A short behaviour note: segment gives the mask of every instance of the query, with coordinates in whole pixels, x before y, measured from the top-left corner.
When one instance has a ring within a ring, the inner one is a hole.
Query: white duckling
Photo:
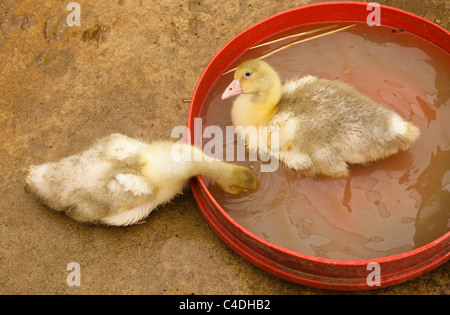
[[[407,150],[412,143],[419,137],[420,132],[418,128],[401,118],[397,113],[382,106],[343,82],[318,78],[310,75],[281,84],[279,76],[269,64],[260,60],[249,60],[239,65],[234,74],[234,79],[222,95],[222,100],[235,95],[239,95],[233,104],[231,112],[233,126],[267,126],[269,135],[274,126],[279,133],[278,151],[268,140],[268,153],[275,155],[289,168],[301,171],[308,176],[323,175],[333,177],[342,177],[349,174],[348,164],[363,164],[382,159],[403,150]],[[258,142],[247,143],[249,149],[258,150]]]
[[[41,199],[43,203],[57,211],[63,211],[77,221],[118,226],[124,226],[138,223],[159,205],[167,202],[180,193],[190,178],[197,175],[204,175],[214,179],[227,193],[236,194],[256,187],[257,181],[255,175],[247,168],[223,162],[204,155],[202,151],[188,144],[165,142],[144,143],[120,134],[111,134],[80,154],[68,157],[59,161],[31,167],[26,180],[29,190]]]

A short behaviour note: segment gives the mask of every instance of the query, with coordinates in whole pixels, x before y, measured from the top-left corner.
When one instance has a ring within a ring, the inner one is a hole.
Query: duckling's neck
[[[210,177],[212,179],[223,187],[230,188],[236,181],[234,176],[239,167],[233,164],[230,164],[205,155],[200,149],[185,143],[160,142],[154,144],[145,152],[141,155],[141,163],[144,165],[142,169],[142,174],[153,187],[159,188],[158,192],[161,200],[171,199],[173,195],[180,192],[188,179],[194,176],[199,175]]]
[[[233,125],[246,127],[251,126],[266,126],[275,113],[277,105],[281,97],[281,83],[273,85],[269,90],[252,94],[241,94],[234,102],[231,113]]]

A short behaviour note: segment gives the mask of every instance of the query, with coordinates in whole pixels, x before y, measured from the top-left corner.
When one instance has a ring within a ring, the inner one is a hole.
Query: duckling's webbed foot
[[[332,150],[327,148],[322,148],[313,153],[314,166],[314,170],[317,175],[323,175],[336,178],[341,177],[346,177],[349,173],[348,166],[346,162],[336,153]]]

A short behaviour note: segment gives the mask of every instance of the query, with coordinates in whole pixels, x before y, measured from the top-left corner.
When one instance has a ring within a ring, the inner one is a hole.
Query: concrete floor
[[[24,178],[29,165],[55,160],[77,152],[95,139],[116,132],[146,139],[169,139],[173,126],[185,125],[189,106],[183,99],[189,99],[202,72],[210,59],[233,36],[251,25],[277,12],[312,2],[304,0],[269,1],[247,0],[221,2],[210,0],[167,0],[163,1],[129,0],[104,1],[80,0],[82,18],[80,27],[68,27],[66,22],[68,1],[0,0],[0,162],[0,294],[331,294],[335,293],[294,284],[277,278],[253,266],[234,252],[217,237],[202,217],[189,190],[170,204],[151,214],[146,224],[124,228],[114,228],[79,224],[37,203],[35,199],[24,191]],[[449,263],[405,284],[362,294],[450,294]],[[410,11],[433,21],[449,29],[450,6],[448,0],[391,0],[379,2]],[[81,265],[81,286],[69,287],[65,281],[69,273],[66,268],[71,261]]]

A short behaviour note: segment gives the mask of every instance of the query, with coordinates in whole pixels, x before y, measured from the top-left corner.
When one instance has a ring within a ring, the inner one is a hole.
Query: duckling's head
[[[281,93],[281,82],[279,77],[275,70],[267,63],[261,60],[254,60],[249,60],[244,62],[237,67],[234,74],[234,79],[226,89],[222,96],[222,99],[226,99],[233,96],[241,94],[248,94],[260,96],[264,98],[276,99],[277,103]]]
[[[258,181],[254,173],[249,169],[245,167],[236,165],[232,165],[228,172],[223,172],[220,179],[218,181],[219,185],[228,193],[233,194],[240,194],[245,192],[256,188]]]

